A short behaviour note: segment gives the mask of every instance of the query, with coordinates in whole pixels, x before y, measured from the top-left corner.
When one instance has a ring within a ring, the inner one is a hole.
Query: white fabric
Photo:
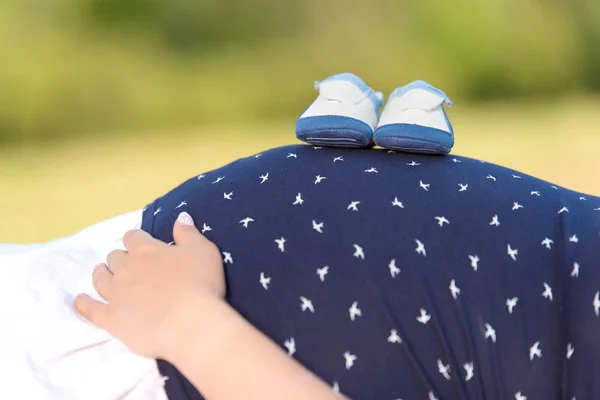
[[[369,96],[355,85],[347,80],[337,79],[320,83],[319,88],[320,92],[318,97],[308,109],[304,112],[300,118],[331,115],[332,116],[343,116],[356,119],[365,123],[374,130],[378,121],[378,117],[373,103]]]
[[[0,331],[0,399],[97,400],[168,400],[163,387],[164,380],[160,375],[155,361],[137,356],[110,335],[81,319],[71,305],[77,293],[85,292],[98,299],[91,281],[92,270],[97,263],[105,261],[106,255],[115,248],[122,248],[121,238],[126,231],[140,226],[142,212],[136,211],[95,225],[75,235],[43,244],[29,245],[4,245],[0,247],[0,318],[4,323]]]
[[[443,104],[444,98],[422,89],[413,89],[400,96],[393,97],[389,99],[382,113],[378,126],[379,127],[392,124],[410,124],[439,129],[450,133],[450,129],[444,115]]]

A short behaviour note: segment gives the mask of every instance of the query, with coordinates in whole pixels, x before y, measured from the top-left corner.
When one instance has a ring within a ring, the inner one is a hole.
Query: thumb
[[[174,225],[173,232],[173,236],[174,240],[177,245],[186,245],[198,241],[203,241],[207,240],[198,230],[195,226],[194,221],[190,214],[184,211],[180,213]]]

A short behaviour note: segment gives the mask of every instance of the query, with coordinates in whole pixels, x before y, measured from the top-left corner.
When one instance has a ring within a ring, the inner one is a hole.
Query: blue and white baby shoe
[[[378,123],[383,97],[383,93],[375,92],[356,75],[349,73],[344,73],[329,77],[321,82],[316,82],[315,87],[319,92],[317,99],[309,106],[296,123],[296,135],[299,140],[315,145],[339,147],[367,147],[373,145],[373,132]]]
[[[443,105],[451,106],[452,102],[444,92],[423,81],[416,81],[393,91],[384,109],[374,134],[375,145],[390,149],[419,153],[438,154],[446,154],[450,152],[454,144],[454,132]]]

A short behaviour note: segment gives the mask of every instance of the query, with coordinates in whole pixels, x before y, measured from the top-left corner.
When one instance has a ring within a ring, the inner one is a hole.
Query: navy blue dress
[[[558,187],[522,173],[465,157],[413,155],[377,150],[337,149],[295,145],[269,150],[192,178],[149,205],[145,211],[142,228],[161,240],[172,242],[172,226],[179,212],[187,210],[207,237],[218,245],[223,254],[227,281],[227,300],[241,314],[297,360],[337,389],[354,399],[448,400],[453,399],[579,400],[600,399],[600,233],[600,199]],[[160,372],[169,377],[165,387],[170,400],[203,399],[190,383],[169,363],[158,360]]]

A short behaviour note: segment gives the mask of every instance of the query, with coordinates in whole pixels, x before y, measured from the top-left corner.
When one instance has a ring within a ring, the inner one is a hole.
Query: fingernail
[[[103,267],[103,263],[99,263],[95,265],[94,270],[95,271]]]
[[[180,224],[187,226],[193,226],[194,224],[194,222],[190,214],[184,211],[179,214],[177,220]]]

